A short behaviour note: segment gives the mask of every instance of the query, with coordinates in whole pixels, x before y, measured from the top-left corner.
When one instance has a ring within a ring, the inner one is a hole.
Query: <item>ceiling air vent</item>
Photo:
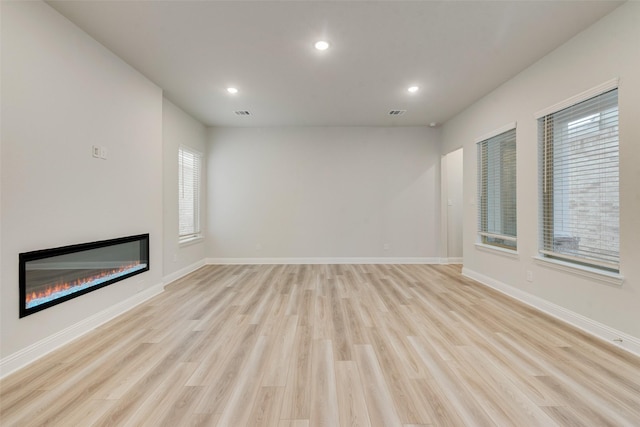
[[[248,116],[252,114],[248,111],[244,110],[237,110],[239,111],[234,111],[235,114],[239,116]]]
[[[392,116],[399,116],[404,114],[408,110],[390,110],[388,114]]]

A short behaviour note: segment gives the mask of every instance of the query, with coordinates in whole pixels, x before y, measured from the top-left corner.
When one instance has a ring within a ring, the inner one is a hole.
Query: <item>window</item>
[[[478,228],[481,242],[485,244],[515,250],[517,246],[516,175],[516,134],[515,125],[509,125],[510,129],[495,136],[482,140],[477,144],[478,172]]]
[[[618,89],[614,88],[562,109],[539,117],[540,233],[540,251],[543,256],[619,273],[619,147],[618,124]]]
[[[201,175],[201,154],[184,147],[180,147],[178,159],[179,165],[178,169],[179,181],[179,238],[181,242],[191,240],[200,237],[200,197]]]

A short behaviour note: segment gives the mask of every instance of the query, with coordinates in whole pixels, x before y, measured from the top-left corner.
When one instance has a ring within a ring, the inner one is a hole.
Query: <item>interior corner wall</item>
[[[178,233],[178,150],[181,145],[188,147],[203,154],[203,160],[206,160],[207,140],[207,128],[168,100],[163,97],[163,136],[164,172],[163,177],[164,199],[164,271],[165,281],[169,281],[188,272],[205,260],[205,244],[204,239],[190,244],[181,246],[179,242]],[[202,170],[203,184],[201,191],[201,225],[206,228],[206,215],[205,211],[207,195],[206,180],[206,161]]]
[[[3,2],[1,34],[2,126],[1,209],[1,301],[0,358],[15,355],[88,319],[162,283],[162,93],[160,89],[43,2]],[[19,319],[18,253],[119,237],[150,232],[150,271]],[[107,148],[107,160],[92,157],[93,144]]]
[[[462,144],[464,148],[464,192],[465,196],[464,233],[464,266],[466,270],[507,285],[524,295],[531,295],[633,337],[640,338],[640,226],[640,84],[640,56],[638,48],[640,37],[640,2],[627,2],[602,19],[501,86],[446,123],[443,130],[443,152],[453,151]],[[533,257],[538,254],[538,206],[537,123],[533,115],[539,111],[619,76],[620,164],[620,235],[621,274],[626,278],[621,286],[606,285],[587,278],[548,268],[535,262]],[[476,153],[474,140],[504,125],[517,121],[517,147],[518,259],[513,259],[479,250],[475,245],[477,240],[476,201]],[[526,282],[526,271],[533,272],[533,282]]]
[[[463,256],[462,240],[463,238],[463,224],[462,220],[464,204],[463,201],[463,149],[460,148],[444,156],[446,174],[443,177],[445,183],[447,196],[442,210],[443,214],[447,216],[447,227],[446,231],[447,237],[447,250],[446,257],[450,260],[459,261]]]
[[[424,127],[294,127],[290,128],[211,128],[208,155],[208,182],[209,186],[207,252],[209,258],[221,259],[276,258],[282,259],[301,258],[438,258],[439,234],[440,160],[439,131]]]

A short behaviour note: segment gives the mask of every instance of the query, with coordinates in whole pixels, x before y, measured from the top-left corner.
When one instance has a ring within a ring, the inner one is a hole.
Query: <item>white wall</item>
[[[368,257],[423,258],[438,257],[439,227],[439,168],[440,156],[437,131],[427,128],[363,128],[357,127],[299,128],[215,128],[211,131],[208,155],[208,182],[209,186],[207,252],[209,258],[334,258]]]
[[[640,27],[640,2],[628,2],[467,109],[445,125],[443,131],[443,152],[449,152],[464,143],[464,190],[466,207],[464,217],[464,266],[467,271],[510,286],[522,295],[531,295],[540,301],[546,301],[632,336],[640,338],[640,200]],[[626,278],[622,286],[608,285],[591,279],[552,269],[534,262],[533,258],[537,253],[538,195],[537,174],[537,131],[534,113],[616,77],[620,78],[619,90],[621,175],[620,193],[621,199],[621,272]],[[518,215],[518,236],[519,258],[512,259],[476,249],[476,208],[472,203],[476,197],[476,154],[474,139],[513,121],[517,121]],[[532,271],[534,280],[530,283],[526,281],[526,270]]]
[[[446,196],[443,202],[444,215],[447,215],[447,253],[446,255],[448,259],[461,259],[463,255],[463,210],[464,206],[463,199],[463,149],[458,149],[444,156],[445,182],[443,188],[446,188]]]
[[[162,91],[43,2],[3,2],[1,39],[2,119],[2,179],[1,303],[0,356],[12,355],[122,302],[162,282]],[[150,232],[150,271],[63,303],[21,319],[18,315],[18,253],[28,251],[129,235]],[[91,147],[95,144],[108,148],[108,160],[92,159]]]
[[[165,280],[172,280],[175,276],[189,271],[205,258],[205,246],[204,239],[186,246],[179,245],[178,232],[178,148],[183,145],[200,152],[205,155],[207,147],[207,128],[168,100],[163,97],[163,150],[164,158],[163,162],[164,214],[164,270]],[[207,195],[206,180],[206,160],[203,165],[203,187],[201,191],[202,202],[201,210],[202,226],[206,229],[206,220],[205,211]]]

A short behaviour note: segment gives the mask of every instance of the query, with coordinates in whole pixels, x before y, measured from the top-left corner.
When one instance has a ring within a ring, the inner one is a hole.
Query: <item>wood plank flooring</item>
[[[532,309],[461,276],[459,266],[393,265],[265,265],[261,266],[207,266],[168,286],[164,293],[0,382],[0,425],[7,426],[271,426],[276,427],[361,426],[640,426],[640,359],[571,328]]]

